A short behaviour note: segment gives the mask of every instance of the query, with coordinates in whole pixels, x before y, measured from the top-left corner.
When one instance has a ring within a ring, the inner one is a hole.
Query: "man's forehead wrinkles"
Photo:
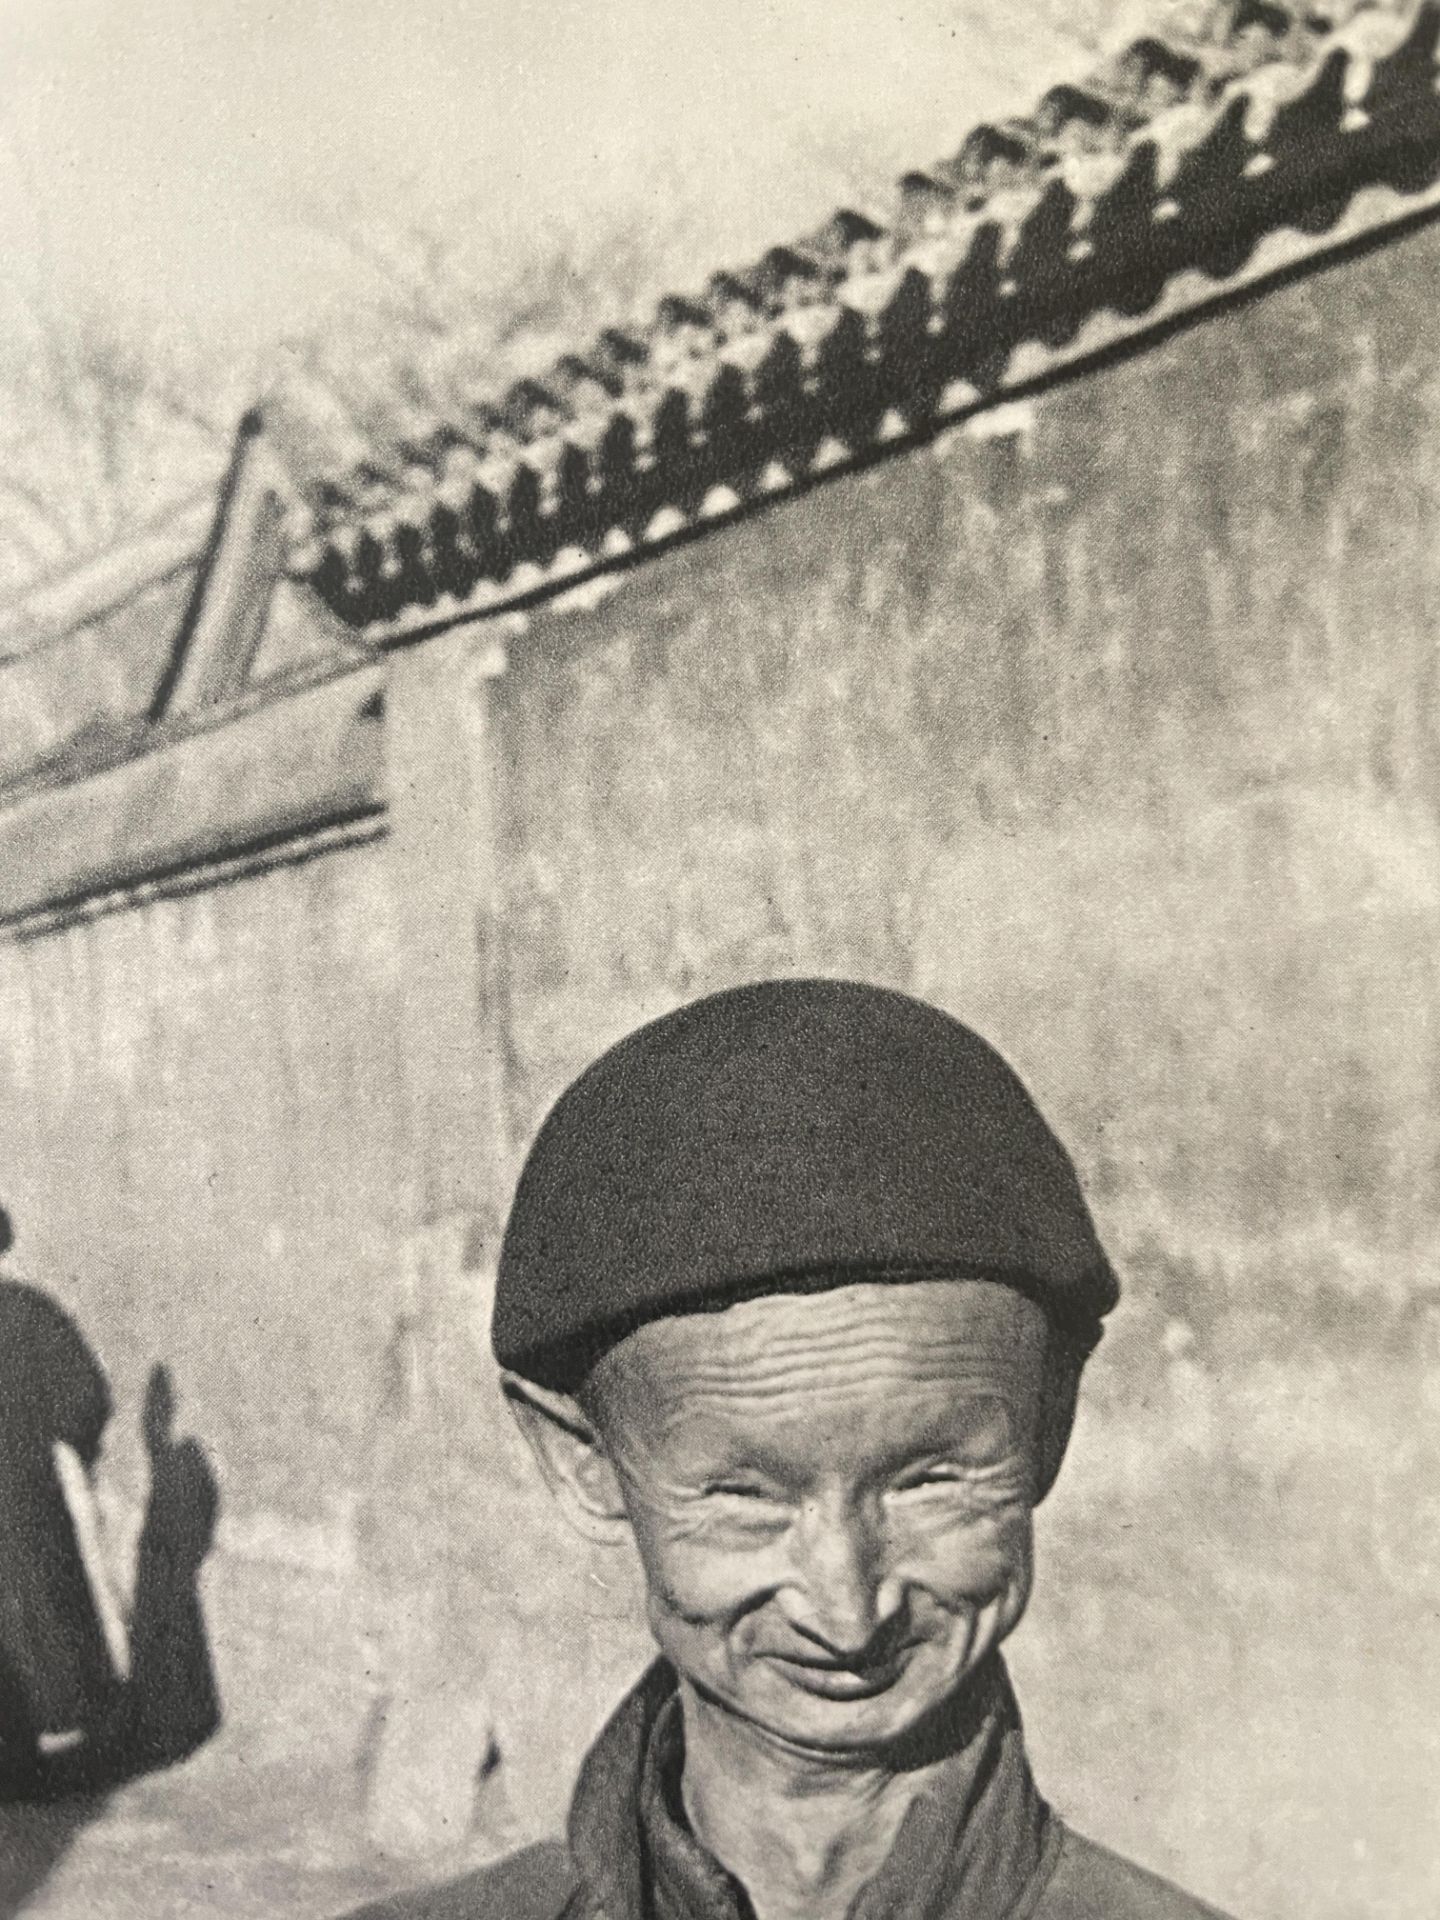
[[[675,1315],[652,1323],[652,1330],[659,1338],[763,1343],[794,1336],[813,1338],[839,1328],[865,1326],[894,1332],[921,1331],[928,1335],[959,1332],[974,1338],[1009,1338],[1028,1321],[1043,1318],[1038,1309],[1011,1290],[986,1281],[956,1277],[897,1282],[877,1280],[842,1283],[812,1291],[775,1291],[714,1312]]]
[[[623,1443],[679,1463],[730,1454],[758,1455],[773,1447],[778,1457],[836,1458],[857,1453],[910,1458],[938,1454],[969,1443],[978,1431],[1019,1435],[1028,1429],[1028,1412],[1018,1396],[987,1384],[972,1391],[932,1390],[897,1379],[882,1393],[858,1397],[838,1390],[807,1394],[720,1393],[674,1398],[638,1426],[621,1421]]]
[[[1017,1418],[1025,1418],[1038,1393],[1044,1318],[1029,1302],[990,1283],[958,1280],[905,1283],[857,1283],[815,1294],[766,1296],[720,1312],[679,1316],[641,1328],[604,1361],[601,1391],[615,1439],[624,1431],[645,1446],[685,1447],[687,1427],[730,1442],[746,1433],[779,1435],[811,1418],[824,1422],[827,1444],[838,1445],[850,1426],[892,1446],[931,1435],[939,1446],[962,1408],[980,1398],[1006,1403]]]
[[[967,1366],[990,1368],[1012,1364],[1036,1348],[1035,1329],[1019,1315],[1005,1310],[1010,1301],[1002,1296],[1002,1312],[977,1312],[974,1301],[916,1300],[897,1301],[882,1297],[855,1301],[836,1294],[807,1297],[800,1303],[779,1302],[768,1312],[692,1316],[657,1324],[639,1344],[654,1351],[669,1377],[713,1375],[721,1371],[761,1371],[773,1365],[843,1366],[857,1362],[927,1364],[937,1372]]]
[[[710,1399],[725,1401],[772,1400],[790,1395],[852,1397],[871,1385],[902,1384],[915,1389],[933,1388],[963,1398],[976,1391],[1012,1394],[1025,1378],[1024,1356],[941,1345],[925,1351],[858,1340],[852,1344],[833,1342],[820,1349],[800,1344],[768,1353],[698,1357],[656,1373],[655,1398],[662,1404],[691,1404]]]
[[[925,1355],[923,1364],[877,1365],[872,1358],[845,1368],[806,1366],[802,1357],[786,1367],[773,1359],[761,1369],[686,1372],[653,1383],[656,1390],[648,1393],[642,1383],[615,1408],[617,1438],[627,1434],[644,1448],[679,1449],[675,1457],[776,1443],[788,1452],[797,1446],[845,1452],[853,1445],[905,1454],[940,1451],[962,1442],[976,1419],[992,1420],[1001,1408],[1009,1433],[1026,1429],[1034,1399],[1034,1384],[1015,1368],[948,1367]]]
[[[901,1318],[878,1312],[847,1312],[839,1308],[830,1316],[815,1315],[800,1322],[779,1320],[747,1327],[726,1324],[724,1316],[673,1322],[661,1342],[679,1357],[688,1354],[730,1354],[747,1357],[782,1349],[822,1350],[861,1342],[896,1351],[942,1345],[959,1349],[1008,1350],[1017,1345],[1017,1329],[936,1316],[923,1319]]]

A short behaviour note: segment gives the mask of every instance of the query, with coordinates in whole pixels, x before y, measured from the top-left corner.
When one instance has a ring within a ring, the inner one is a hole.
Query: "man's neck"
[[[685,1810],[696,1837],[746,1890],[758,1920],[844,1920],[861,1890],[873,1880],[889,1856],[907,1812],[932,1781],[943,1760],[901,1771],[876,1764],[844,1765],[827,1756],[794,1750],[701,1698],[682,1680],[685,1756],[682,1789]]]

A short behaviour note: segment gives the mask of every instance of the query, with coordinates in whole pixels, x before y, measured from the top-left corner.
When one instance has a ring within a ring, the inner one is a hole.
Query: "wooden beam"
[[[263,433],[263,418],[257,409],[241,419],[228,472],[221,487],[213,526],[194,592],[148,714],[152,725],[174,715],[194,715],[241,693],[263,632],[271,596],[287,558],[284,502]]]

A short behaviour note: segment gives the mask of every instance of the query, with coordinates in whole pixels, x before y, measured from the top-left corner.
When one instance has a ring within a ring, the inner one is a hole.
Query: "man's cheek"
[[[783,1574],[773,1544],[720,1543],[707,1530],[682,1526],[637,1529],[637,1541],[653,1600],[658,1600],[666,1612],[694,1622],[727,1620],[742,1612],[783,1582]]]
[[[1032,1535],[1028,1509],[1018,1507],[979,1519],[968,1515],[935,1522],[907,1542],[897,1557],[897,1571],[906,1582],[929,1592],[942,1603],[983,1603],[1010,1589],[1028,1594],[1032,1559]]]

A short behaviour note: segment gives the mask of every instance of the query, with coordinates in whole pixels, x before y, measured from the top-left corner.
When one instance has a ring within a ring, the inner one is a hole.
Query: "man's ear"
[[[1085,1354],[1051,1331],[1047,1336],[1038,1422],[1036,1505],[1044,1500],[1055,1484],[1073,1428]]]
[[[629,1525],[618,1476],[595,1427],[572,1397],[538,1385],[515,1374],[503,1372],[500,1383],[514,1417],[551,1492],[572,1524],[589,1540],[610,1546],[628,1535]]]

